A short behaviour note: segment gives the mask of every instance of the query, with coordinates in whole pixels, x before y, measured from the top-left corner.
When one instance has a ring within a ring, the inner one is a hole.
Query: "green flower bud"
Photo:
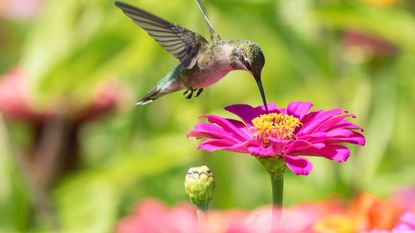
[[[214,189],[215,187],[215,183],[213,175],[210,169],[206,166],[190,168],[186,176],[184,186],[185,184],[185,190],[189,197],[192,203],[196,205],[199,208],[203,210],[207,210],[210,202],[213,198]]]

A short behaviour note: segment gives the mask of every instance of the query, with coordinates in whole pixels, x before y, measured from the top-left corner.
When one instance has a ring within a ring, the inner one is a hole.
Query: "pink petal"
[[[215,124],[219,125],[221,127],[227,132],[233,135],[240,140],[243,141],[247,139],[247,135],[237,127],[229,121],[221,117],[212,115],[202,115],[199,117],[207,118],[208,121]]]
[[[348,130],[349,129],[340,128],[337,128],[333,129],[327,132],[327,137],[349,137],[353,135],[354,131]]]
[[[287,155],[283,157],[285,158],[284,159],[288,168],[294,173],[298,175],[307,175],[311,172],[312,168],[312,164],[307,160],[303,158],[296,156]]]
[[[353,136],[346,138],[339,138],[335,140],[338,142],[345,142],[355,144],[359,146],[364,146],[366,142],[365,137],[361,134],[357,132],[354,132]]]
[[[210,139],[201,143],[197,148],[197,149],[202,150],[206,150],[204,151],[210,152],[222,149],[224,149],[228,148],[233,145],[233,143],[225,140],[219,139]]]
[[[257,117],[261,115],[266,113],[264,106],[253,107],[249,105],[245,104],[235,104],[237,105],[232,105],[225,107],[225,110],[234,114],[240,117],[248,126],[252,126],[252,120]],[[275,104],[270,103],[269,105],[268,103],[268,110],[271,112],[278,110]]]
[[[303,122],[303,126],[299,132],[298,134],[302,135],[311,133],[323,123],[327,120],[334,116],[344,112],[344,110],[340,109],[333,109],[328,111],[324,111],[312,112],[303,117],[302,122]]]
[[[337,162],[345,162],[348,158],[350,156],[350,152],[348,148],[344,146],[340,145],[327,145],[326,147],[319,149],[313,148],[302,150],[297,151],[293,154],[298,155],[306,155],[321,156],[331,160],[333,160]]]
[[[233,105],[225,107],[225,110],[234,114],[240,117],[247,125],[252,126],[251,120],[260,115],[261,112],[249,105],[245,104],[236,104],[238,105]]]
[[[346,120],[344,120],[342,121],[332,127],[335,128],[345,128],[353,130],[353,129],[356,130],[364,131],[365,130],[361,127]]]
[[[274,112],[278,110],[276,105],[273,103],[268,103],[267,105],[268,107],[268,111],[271,112],[269,113]],[[258,107],[254,108],[260,112],[260,115],[265,114],[266,114],[266,110],[264,106],[265,105],[259,105],[261,106],[256,106]]]
[[[260,146],[257,141],[257,140],[252,138],[246,141],[236,144],[232,145],[230,148],[229,146],[229,150],[233,151],[237,151],[245,153],[248,153],[253,154],[251,153],[250,153],[248,148],[253,147],[260,147]]]
[[[224,118],[227,120],[232,124],[243,132],[244,132],[246,136],[247,134],[247,137],[252,137],[252,132],[248,129],[251,127],[249,127],[242,122],[234,119]]]
[[[322,142],[327,139],[327,133],[325,132],[317,132],[312,134],[300,136],[295,139],[298,141],[305,141],[309,142],[313,144],[317,143]]]
[[[307,113],[311,108],[314,105],[310,102],[290,102],[287,107],[287,114],[290,115],[294,116],[300,119],[301,120]]]
[[[226,139],[230,141],[238,142],[241,141],[237,139],[234,135],[215,125],[209,123],[203,122],[198,124],[197,124],[192,131],[188,132],[187,136],[190,137],[200,138],[221,139]]]
[[[250,145],[252,146],[248,146],[247,148],[250,154],[258,156],[263,156],[265,157],[272,156],[276,155],[274,153],[274,149],[271,147],[267,147],[265,148],[259,145],[258,146]]]
[[[361,134],[357,132],[352,131],[347,129],[335,129],[328,132],[327,133],[327,137],[331,139],[329,140],[332,142],[345,142],[358,145],[360,146],[364,146],[365,144],[365,137]]]
[[[327,120],[318,127],[313,130],[316,131],[326,131],[330,129],[338,123],[344,120],[344,118],[349,117],[356,117],[352,114],[343,114],[341,115],[333,116],[333,117]]]
[[[226,140],[218,139],[211,139],[203,142],[197,147],[197,149],[201,149],[210,152],[218,150],[225,150],[242,153],[250,153],[247,148],[249,146],[253,147],[258,145],[254,143],[257,140],[250,140],[242,142],[236,144],[232,142]]]
[[[271,137],[268,138],[271,143],[271,146],[274,152],[272,153],[275,155],[282,155],[284,151],[285,151],[287,146],[291,141],[292,140],[283,140]]]
[[[284,151],[289,154],[294,151],[306,149],[314,146],[311,142],[303,140],[295,140],[290,144],[288,145],[286,150]]]

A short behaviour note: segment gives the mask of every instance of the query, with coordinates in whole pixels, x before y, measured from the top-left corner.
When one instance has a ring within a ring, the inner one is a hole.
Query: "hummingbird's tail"
[[[154,89],[149,92],[141,99],[135,104],[138,105],[145,105],[152,102],[162,96],[166,94],[167,93],[162,93],[160,90]]]
[[[152,102],[157,99],[165,95],[178,91],[182,89],[182,87],[179,80],[175,79],[167,79],[167,78],[159,81],[145,96],[136,103],[136,105],[145,105]]]
[[[177,66],[160,80],[145,96],[136,103],[138,105],[144,105],[149,103],[163,96],[176,91],[183,89],[183,87],[181,83],[179,78],[180,72],[182,68],[181,65],[177,65]]]

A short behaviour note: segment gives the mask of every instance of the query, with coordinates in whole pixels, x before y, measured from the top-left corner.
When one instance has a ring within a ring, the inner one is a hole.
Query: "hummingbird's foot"
[[[196,89],[191,88],[193,87],[189,87],[183,94],[185,97],[186,95],[186,99],[191,99],[193,95],[194,91],[198,90]]]
[[[204,89],[202,88],[196,89],[197,91],[197,92],[195,96],[196,97],[197,97],[202,93]]]

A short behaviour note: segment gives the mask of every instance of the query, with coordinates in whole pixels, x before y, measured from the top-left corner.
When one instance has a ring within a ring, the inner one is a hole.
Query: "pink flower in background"
[[[30,77],[19,68],[15,69],[0,77],[0,111],[6,118],[10,119],[24,121],[39,124],[44,122],[55,116],[62,114],[62,108],[69,116],[68,118],[74,123],[78,125],[94,120],[118,108],[122,102],[121,87],[113,82],[107,82],[99,83],[92,92],[89,100],[84,104],[73,104],[67,97],[63,103],[57,99],[51,99],[48,104],[44,105],[40,108],[31,102],[31,96],[32,86],[29,80]]]
[[[4,0],[0,1],[0,16],[4,16],[11,19],[23,20],[27,20],[37,15],[42,5],[43,0]]]
[[[167,207],[155,199],[147,199],[140,202],[136,207],[131,215],[121,220],[116,227],[116,233],[160,233],[164,232],[175,233],[190,233],[199,232],[197,216],[196,215],[196,209],[192,206],[188,204],[180,204],[170,208]],[[239,210],[233,210],[231,211],[210,211],[208,217],[204,220],[204,224],[200,228],[205,232],[227,232],[228,227],[232,225],[232,222],[242,221],[247,214],[245,211]]]
[[[406,212],[401,216],[399,224],[394,228],[390,231],[386,230],[374,230],[367,232],[362,232],[365,233],[415,233],[415,214],[414,214],[410,212]]]
[[[30,103],[30,94],[31,88],[24,72],[21,69],[17,68],[1,77],[0,75],[0,112],[4,114],[6,117],[25,121],[38,122],[43,121],[52,114],[49,110],[39,111],[34,108]]]
[[[403,187],[397,192],[396,193],[393,198],[394,201],[400,204],[404,209],[411,210],[415,211],[415,188],[411,187]]]
[[[224,109],[239,116],[241,120],[230,119],[212,115],[201,115],[201,118],[206,118],[208,122],[199,123],[187,135],[191,137],[208,139],[201,143],[198,148],[209,152],[219,150],[226,150],[243,153],[248,153],[260,157],[283,157],[288,168],[297,175],[308,175],[312,169],[311,163],[300,156],[315,156],[322,157],[339,162],[345,162],[350,155],[349,149],[341,144],[348,143],[362,146],[366,143],[364,136],[356,131],[362,131],[362,128],[346,120],[347,117],[355,117],[341,109],[310,111],[313,103],[307,102],[290,102],[286,108],[278,108],[273,104],[268,104],[269,114],[266,113],[264,106],[254,107],[245,104],[231,105]]]
[[[124,96],[121,87],[115,83],[106,81],[97,85],[91,92],[90,98],[81,103],[73,100],[67,96],[63,96],[52,98],[48,98],[43,104],[35,104],[32,96],[34,87],[29,75],[18,67],[7,74],[0,76],[0,117],[6,119],[6,122],[24,122],[27,127],[30,128],[31,140],[27,142],[29,146],[23,146],[21,163],[23,163],[26,170],[35,173],[29,173],[28,177],[33,180],[34,185],[41,187],[51,187],[59,181],[64,176],[80,168],[82,159],[82,155],[80,141],[80,130],[86,124],[94,121],[118,109]]]
[[[407,210],[401,203],[394,201],[395,197],[383,201],[372,194],[364,193],[353,198],[350,203],[334,199],[311,203],[305,203],[286,208],[284,208],[279,232],[290,233],[406,233],[415,233],[415,215]],[[116,226],[116,233],[140,233],[145,232],[160,233],[164,232],[175,233],[270,233],[270,221],[273,221],[270,206],[263,206],[251,211],[241,210],[213,210],[208,212],[199,230],[197,223],[196,209],[188,204],[181,204],[171,207],[166,206],[155,199],[147,199],[140,202],[129,216],[122,219]],[[408,203],[411,209],[415,208],[415,203]]]
[[[394,227],[394,231],[403,233],[407,233],[411,232],[414,233],[415,231],[415,214],[414,214],[410,212],[407,212],[401,216],[399,225],[395,228]]]
[[[202,224],[199,229],[196,213],[196,209],[189,205],[185,204],[180,204],[170,208],[167,207],[155,199],[147,199],[139,203],[134,210],[132,214],[123,219],[117,224],[115,233],[162,233],[166,232],[173,233],[193,233],[197,232],[202,233],[270,233],[271,207],[261,207],[251,212],[240,210],[230,210],[222,211],[214,210],[208,212],[206,218],[203,219]],[[311,227],[323,213],[325,213],[328,207],[320,204],[307,204],[285,209],[281,228],[284,233],[311,233]]]
[[[195,210],[189,205],[183,205],[172,208],[168,208],[156,200],[154,199],[149,199],[143,201],[137,205],[132,214],[121,221],[116,227],[116,233],[130,233],[165,232],[180,233],[193,232],[197,231],[197,219]]]
[[[321,202],[317,203],[300,204],[292,207],[284,208],[282,218],[277,232],[292,233],[314,233],[314,224],[325,215],[329,214],[334,214],[341,211],[335,202]],[[243,221],[235,223],[231,226],[227,232],[238,233],[270,233],[270,228],[271,222],[275,222],[280,221],[277,219],[272,219],[272,209],[270,206],[264,206],[256,209],[250,212]],[[274,215],[274,218],[278,217]]]
[[[392,56],[398,53],[399,49],[396,45],[378,36],[368,34],[368,32],[365,32],[353,30],[349,30],[344,33],[343,39],[343,47],[350,53],[355,57],[357,56],[361,57],[363,55],[364,60],[372,60],[378,58],[387,58]]]

